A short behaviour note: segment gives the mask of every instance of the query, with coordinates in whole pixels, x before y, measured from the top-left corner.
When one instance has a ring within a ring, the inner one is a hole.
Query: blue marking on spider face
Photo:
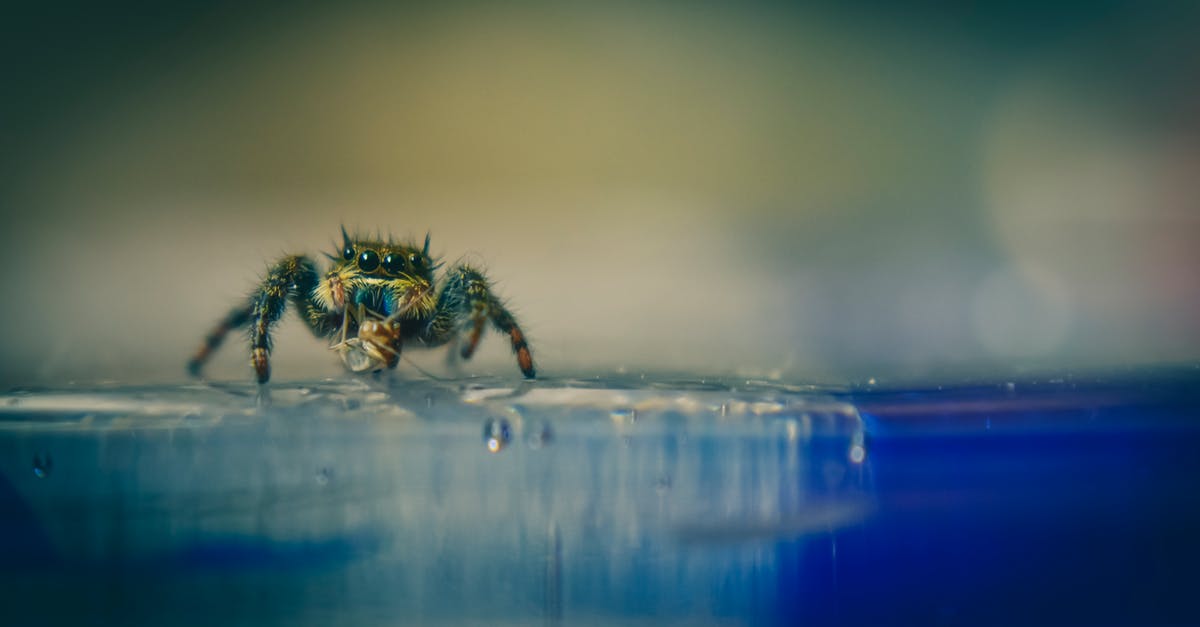
[[[383,290],[378,288],[371,287],[357,290],[354,295],[352,301],[356,304],[360,304],[373,311],[385,316],[391,315],[394,310],[394,297],[389,297],[387,293]]]

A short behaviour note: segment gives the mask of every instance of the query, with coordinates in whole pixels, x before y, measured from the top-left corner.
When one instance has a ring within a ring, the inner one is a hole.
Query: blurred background
[[[7,304],[0,312],[0,383],[11,385],[106,380],[182,380],[184,362],[213,323],[252,288],[269,261],[286,252],[333,253],[339,225],[417,239],[432,231],[434,251],[448,261],[481,260],[526,326],[542,373],[551,377],[606,370],[660,370],[818,381],[1186,361],[1200,356],[1200,38],[1200,10],[1192,3],[996,1],[947,8],[940,3],[696,3],[448,2],[426,7],[387,3],[35,3],[5,10],[4,97],[0,103],[0,259]],[[276,379],[338,374],[338,360],[289,315],[273,353]],[[212,363],[211,377],[249,379],[246,347],[234,336]],[[518,374],[503,340],[493,335],[468,371]],[[418,362],[440,372],[440,353]]]

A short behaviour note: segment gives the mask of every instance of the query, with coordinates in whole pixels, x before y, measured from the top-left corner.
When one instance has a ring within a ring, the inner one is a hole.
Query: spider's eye
[[[404,259],[399,253],[390,253],[383,258],[383,267],[389,272],[394,274],[402,272],[405,268]]]
[[[353,259],[355,256],[355,252],[352,246],[346,246],[342,252],[343,259],[348,261]]]
[[[378,254],[373,250],[364,250],[358,257],[357,262],[360,269],[365,272],[370,272],[374,270],[379,266],[380,262]]]
[[[409,256],[409,263],[415,268],[420,268],[422,264],[421,263],[421,257],[415,253],[411,253]]]

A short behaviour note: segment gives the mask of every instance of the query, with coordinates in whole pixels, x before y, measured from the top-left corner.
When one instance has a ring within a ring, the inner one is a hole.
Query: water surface
[[[1055,378],[936,387],[868,385],[835,390],[758,381],[622,376],[517,383],[503,378],[456,381],[346,379],[270,385],[266,394],[249,384],[15,390],[0,397],[0,597],[10,624],[193,624],[593,624],[990,623],[1175,623],[1200,617],[1185,600],[1200,547],[1192,532],[1200,518],[1196,376],[1175,371],[1098,379]]]

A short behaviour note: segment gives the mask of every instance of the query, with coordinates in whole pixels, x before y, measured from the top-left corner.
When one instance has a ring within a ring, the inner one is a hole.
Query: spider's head
[[[423,247],[387,240],[350,237],[343,227],[339,254],[328,255],[335,265],[314,289],[313,295],[320,306],[331,312],[340,312],[351,304],[362,305],[377,315],[416,317],[428,315],[436,306],[433,288],[433,277],[438,265],[429,253],[429,238],[427,234]]]
[[[339,270],[360,278],[413,281],[431,284],[437,265],[429,253],[429,235],[427,234],[422,247],[387,241],[374,241],[350,237],[343,228],[343,242],[339,257],[334,258],[339,261]]]

